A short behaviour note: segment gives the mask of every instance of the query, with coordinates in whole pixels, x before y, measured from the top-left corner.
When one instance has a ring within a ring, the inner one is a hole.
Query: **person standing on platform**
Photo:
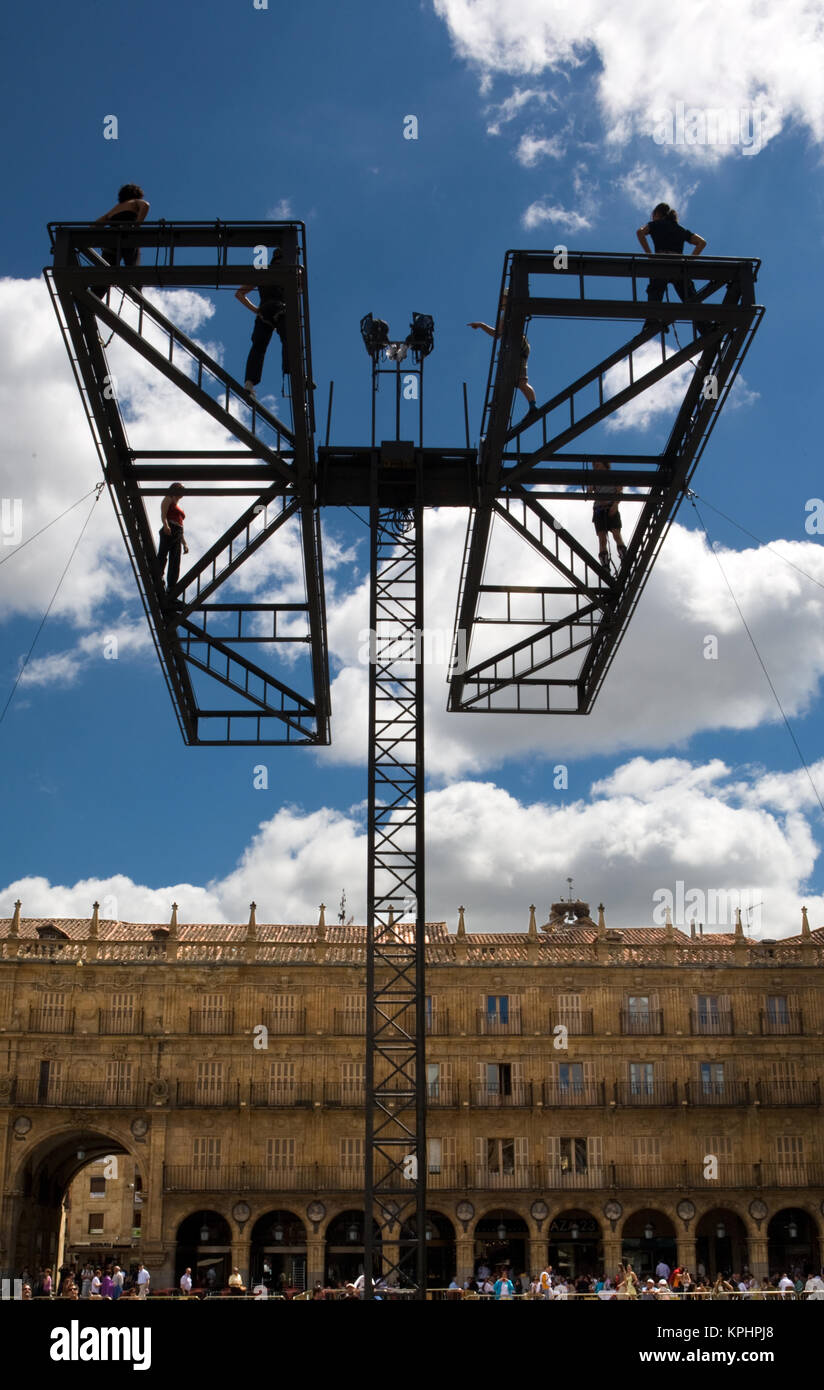
[[[102,225],[108,223],[131,223],[139,226],[146,218],[150,205],[145,199],[143,190],[138,184],[124,184],[119,191],[117,204],[105,214],[98,218],[93,225]],[[140,248],[123,248],[120,253],[120,261],[127,266],[134,266],[140,263]],[[105,248],[101,250],[101,257],[111,266],[118,264],[118,254],[114,248]],[[100,286],[92,291],[100,299],[106,296],[108,287]]]
[[[662,201],[654,208],[651,221],[637,230],[637,236],[645,254],[683,255],[685,243],[693,246],[692,256],[699,256],[708,243],[703,237],[679,225],[677,212]],[[647,298],[650,303],[663,301],[668,283],[672,284],[682,302],[697,298],[693,280],[671,273],[665,278],[656,277],[650,280],[647,289]],[[647,318],[642,327],[642,331],[655,327],[660,327],[660,322],[653,318]],[[698,325],[699,333],[708,331],[709,325]],[[652,242],[654,250],[649,249],[648,236]]]
[[[185,490],[181,483],[175,482],[170,487],[168,492],[161,502],[161,523],[157,560],[157,570],[159,583],[162,587],[164,572],[168,564],[166,579],[167,592],[171,591],[178,582],[182,552],[188,554],[188,547],[184,535],[184,524],[185,514],[180,506],[180,499]]]

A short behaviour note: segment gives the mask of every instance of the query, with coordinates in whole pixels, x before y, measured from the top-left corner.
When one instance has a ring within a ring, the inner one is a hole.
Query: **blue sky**
[[[635,230],[664,197],[718,254],[762,257],[758,296],[767,309],[734,406],[724,412],[693,483],[698,493],[776,549],[766,550],[704,509],[725,566],[821,791],[823,538],[805,531],[806,503],[824,492],[816,418],[822,205],[821,3],[785,4],[780,28],[751,1],[691,9],[662,29],[659,8],[642,0],[624,7],[618,34],[607,5],[587,0],[571,16],[553,0],[527,0],[510,16],[489,0],[444,0],[399,6],[321,1],[257,11],[250,0],[171,7],[149,0],[139,8],[82,3],[15,8],[2,19],[5,216],[0,233],[0,346],[4,432],[0,496],[23,499],[23,540],[94,486],[99,470],[39,272],[48,261],[47,221],[94,218],[110,206],[122,180],[141,182],[155,219],[298,217],[307,225],[312,342],[320,402],[335,379],[334,442],[367,441],[370,380],[357,322],[370,309],[404,333],[413,308],[435,315],[437,348],[427,363],[426,443],[462,444],[461,382],[467,381],[476,442],[490,341],[465,327],[469,319],[492,319],[504,252],[511,246],[636,251]],[[530,901],[544,911],[568,876],[616,925],[650,923],[656,889],[735,887],[764,902],[766,934],[796,930],[803,899],[816,926],[824,923],[820,810],[689,507],[684,506],[590,720],[446,717],[443,671],[430,672],[430,917],[451,921],[464,902],[470,927],[524,927]],[[357,921],[363,919],[364,688],[350,651],[362,621],[367,529],[350,514],[327,516],[334,747],[322,751],[193,749],[183,747],[103,496],[0,731],[8,825],[0,852],[0,917],[20,895],[25,915],[85,915],[96,896],[127,920],[165,920],[174,896],[185,920],[233,919],[254,895],[262,921],[307,920],[322,899],[335,909],[343,886]],[[2,706],[88,510],[88,501],[30,546],[0,545],[0,702]],[[649,113],[677,103],[756,111],[764,141],[758,152],[656,144]],[[441,514],[428,522],[430,623],[452,622],[464,519]],[[224,292],[189,320],[241,376],[251,317]],[[562,382],[571,338],[536,324],[529,370],[540,399]],[[115,630],[122,638],[118,661],[103,660],[102,636]],[[705,633],[719,634],[719,662],[702,659]],[[269,790],[253,790],[253,766],[268,765]],[[118,140],[103,140],[103,117],[118,115]],[[569,766],[568,790],[552,785],[556,764]],[[407,114],[418,117],[418,140],[402,138]],[[198,513],[192,498],[187,525],[196,544]]]

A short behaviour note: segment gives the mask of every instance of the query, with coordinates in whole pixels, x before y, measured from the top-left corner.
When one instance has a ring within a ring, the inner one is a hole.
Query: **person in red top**
[[[161,517],[162,525],[160,529],[157,562],[159,583],[162,589],[164,572],[167,568],[166,582],[167,591],[171,591],[178,582],[181,558],[181,552],[188,554],[188,548],[184,536],[184,525],[185,514],[179,504],[180,498],[185,490],[182,484],[176,482],[171,485],[168,492],[161,502]]]

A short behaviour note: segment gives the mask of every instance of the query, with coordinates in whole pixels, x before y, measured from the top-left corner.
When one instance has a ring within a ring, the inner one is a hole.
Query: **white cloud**
[[[617,185],[626,195],[644,216],[644,221],[648,220],[654,205],[663,201],[676,209],[683,220],[686,213],[690,197],[698,190],[698,182],[682,183],[674,180],[671,173],[665,174],[652,165],[637,162],[631,169],[617,180]]]
[[[287,198],[282,198],[266,211],[266,220],[281,221],[286,221],[292,219],[293,215],[293,208],[291,199]]]
[[[751,148],[762,148],[781,128],[793,123],[804,124],[818,143],[824,139],[824,86],[819,79],[824,61],[824,31],[819,0],[786,0],[782,5],[766,6],[759,0],[698,0],[687,8],[663,8],[657,0],[630,0],[618,9],[608,0],[580,0],[572,7],[563,0],[524,0],[516,7],[501,6],[498,0],[433,0],[435,10],[446,23],[457,53],[487,75],[494,73],[534,79],[548,71],[571,71],[593,56],[598,58],[595,91],[608,142],[622,144],[636,134],[654,137],[663,110],[674,111],[677,102],[706,111],[750,112],[759,123],[759,139]],[[693,160],[714,163],[733,152],[746,152],[742,144],[673,145],[678,153]]]
[[[534,167],[542,157],[548,157],[559,159],[563,158],[566,146],[564,140],[559,136],[544,138],[536,137],[530,134],[523,134],[519,142],[515,157],[524,167]]]
[[[530,230],[547,223],[558,226],[564,231],[573,233],[591,228],[593,224],[590,218],[573,210],[568,210],[545,199],[534,202],[527,207],[522,216],[522,224],[526,230]]]
[[[525,930],[531,901],[545,921],[550,903],[566,892],[567,875],[593,907],[604,901],[609,925],[653,925],[658,891],[701,893],[708,904],[722,891],[761,911],[761,934],[777,936],[799,932],[801,900],[806,901],[814,928],[824,922],[824,898],[804,894],[819,851],[806,817],[784,804],[788,787],[768,786],[758,774],[732,770],[718,760],[703,765],[669,757],[655,762],[637,757],[591,787],[581,786],[574,801],[562,806],[551,795],[525,802],[492,782],[463,780],[427,795],[429,919],[455,923],[457,906],[465,904],[469,930]],[[178,901],[180,922],[245,922],[252,899],[260,922],[315,923],[321,900],[333,909],[344,886],[355,921],[363,923],[366,844],[363,817],[324,808],[310,812],[286,806],[262,823],[234,870],[201,886],[184,883],[152,888],[119,875],[52,886],[42,877],[10,882],[0,896],[0,911],[9,915],[15,898],[21,898],[23,916],[87,917],[96,898],[104,913],[129,921],[168,922],[172,901]]]
[[[542,105],[546,105],[548,98],[548,93],[538,89],[521,89],[516,87],[510,95],[502,102],[487,108],[487,114],[492,114],[492,119],[487,128],[487,133],[493,135],[499,135],[502,125],[507,124],[513,120],[527,104],[534,101]]]

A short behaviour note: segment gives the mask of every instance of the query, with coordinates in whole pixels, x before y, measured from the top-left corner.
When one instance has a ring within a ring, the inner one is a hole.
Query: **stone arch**
[[[54,1266],[60,1254],[58,1244],[65,1193],[72,1180],[89,1164],[101,1158],[123,1154],[135,1164],[145,1185],[145,1163],[128,1138],[115,1127],[110,1127],[84,1116],[82,1121],[57,1124],[38,1134],[32,1144],[26,1146],[18,1158],[14,1151],[10,1156],[10,1165],[16,1159],[10,1186],[17,1195],[13,1198],[9,1222],[11,1263],[15,1269],[27,1268],[32,1274],[41,1266]],[[138,1259],[140,1251],[134,1250],[132,1255]]]

